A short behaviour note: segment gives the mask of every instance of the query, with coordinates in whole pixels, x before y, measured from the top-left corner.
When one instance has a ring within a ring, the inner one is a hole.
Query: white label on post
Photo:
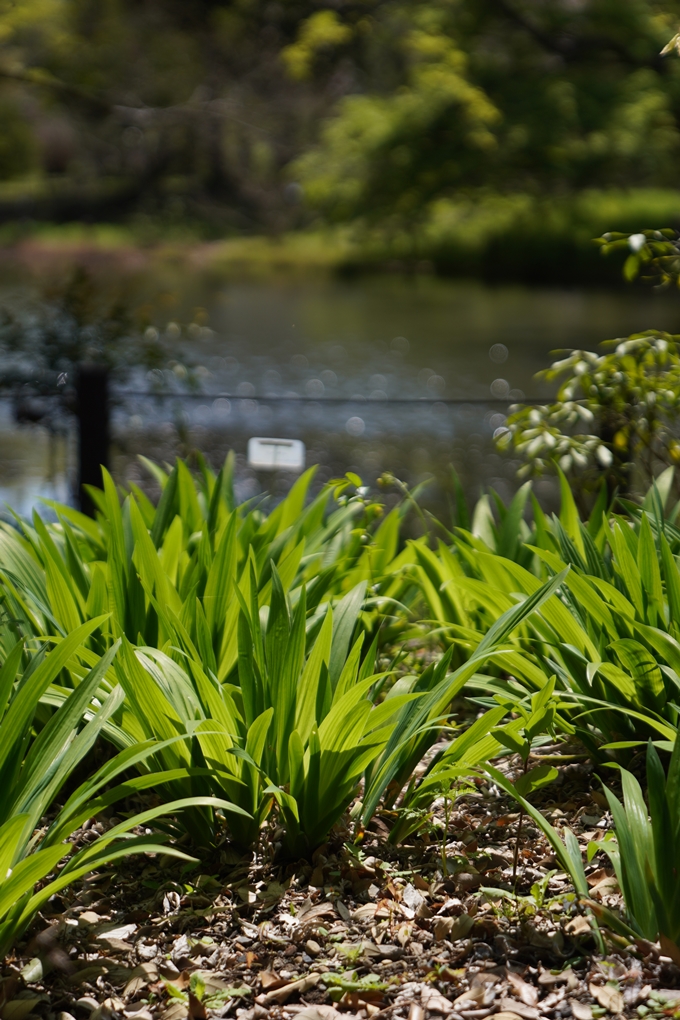
[[[248,442],[248,463],[251,467],[262,470],[273,470],[302,471],[305,466],[305,446],[302,441],[293,439],[251,437]]]

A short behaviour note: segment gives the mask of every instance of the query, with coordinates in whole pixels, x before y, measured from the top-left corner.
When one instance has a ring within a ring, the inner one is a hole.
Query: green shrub
[[[154,742],[133,745],[112,759],[77,788],[61,809],[54,809],[63,786],[94,745],[109,720],[122,703],[122,690],[116,687],[104,698],[98,698],[101,682],[118,650],[118,642],[88,671],[82,672],[83,642],[103,621],[97,617],[56,641],[52,652],[27,655],[22,641],[17,641],[6,657],[0,673],[0,915],[0,957],[5,954],[51,895],[99,866],[131,853],[165,852],[187,860],[187,855],[167,845],[167,835],[132,836],[132,830],[166,814],[174,814],[195,805],[194,798],[166,803],[133,815],[112,827],[92,843],[73,853],[74,846],[66,840],[85,820],[152,784],[142,779],[111,785],[132,766],[147,760],[156,749]],[[55,700],[58,705],[42,728],[36,725],[39,707]],[[224,801],[203,797],[202,805],[234,812],[239,810]],[[76,682],[73,691],[53,686],[64,671]],[[52,815],[46,826],[44,816]]]
[[[608,928],[632,941],[643,938],[653,942],[659,940],[663,951],[680,965],[680,885],[678,881],[678,840],[680,836],[680,742],[676,742],[666,775],[655,747],[650,740],[647,747],[647,779],[649,811],[638,780],[628,770],[622,769],[623,803],[605,786],[605,792],[616,829],[602,841],[589,844],[588,859],[601,850],[611,859],[624,898],[625,918],[600,903],[591,900],[578,841],[568,828],[564,828],[564,841],[539,810],[532,806],[502,772],[487,763],[483,770],[500,788],[515,798],[523,812],[529,815],[551,844],[561,865],[571,878],[578,898],[588,911]]]
[[[366,530],[380,509],[358,496],[345,496],[346,482],[326,490],[304,507],[309,472],[269,515],[254,507],[235,508],[229,481],[229,463],[216,478],[206,469],[197,484],[180,461],[170,473],[154,470],[164,489],[157,509],[136,489],[121,501],[110,476],[93,496],[100,511],[96,522],[68,508],[54,505],[59,523],[47,525],[34,515],[33,527],[0,530],[4,568],[0,573],[0,589],[9,616],[4,639],[17,626],[35,641],[51,633],[55,639],[90,620],[81,666],[54,686],[53,700],[80,683],[80,671],[120,641],[120,653],[100,672],[96,692],[100,700],[125,693],[102,727],[102,734],[122,752],[152,740],[150,752],[135,763],[143,782],[155,775],[169,797],[182,799],[216,795],[241,808],[228,818],[232,834],[241,846],[252,846],[274,805],[284,825],[284,852],[299,856],[316,848],[343,814],[364,778],[363,821],[367,822],[381,801],[393,805],[425,752],[438,739],[453,700],[473,675],[556,590],[564,575],[547,580],[520,605],[508,605],[473,654],[451,671],[450,650],[421,673],[396,678],[393,668],[376,672],[376,657],[386,632],[409,634],[405,609],[387,594],[368,593],[368,584],[389,579],[399,539],[399,509],[393,511],[374,529]],[[184,824],[197,842],[212,843],[219,818],[203,805],[184,813]]]
[[[678,850],[680,834],[680,744],[676,743],[666,775],[656,750],[650,741],[647,750],[647,783],[650,819],[639,781],[629,772],[622,769],[623,805],[609,789],[605,789],[615,828],[615,839],[602,844],[614,867],[625,901],[628,919],[635,935],[654,941],[660,938],[662,950],[680,965],[680,884],[678,880]]]
[[[677,693],[680,686],[680,571],[675,557],[680,549],[680,532],[675,524],[677,508],[664,515],[673,471],[659,478],[642,506],[626,503],[627,515],[608,511],[604,490],[587,524],[581,523],[567,480],[561,477],[562,505],[560,517],[546,518],[535,500],[533,530],[522,519],[531,488],[525,484],[507,509],[501,506],[501,523],[495,522],[489,497],[482,497],[476,508],[471,529],[457,528],[451,546],[441,541],[435,553],[423,539],[409,543],[409,550],[396,561],[396,578],[388,592],[398,598],[408,585],[417,584],[433,624],[462,661],[469,656],[502,613],[534,593],[546,579],[570,569],[558,591],[514,633],[502,653],[494,657],[496,676],[476,677],[470,684],[483,692],[481,702],[493,706],[500,699],[520,700],[543,687],[556,673],[557,725],[564,732],[577,734],[595,757],[608,748],[617,751],[645,742],[651,736],[670,746],[674,742],[678,725]]]

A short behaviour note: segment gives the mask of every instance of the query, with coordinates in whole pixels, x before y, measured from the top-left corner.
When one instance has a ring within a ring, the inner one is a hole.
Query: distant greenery
[[[432,269],[443,274],[477,276],[490,280],[516,280],[529,283],[608,285],[621,286],[622,257],[608,257],[592,240],[606,230],[617,230],[628,235],[638,231],[641,222],[680,227],[680,192],[668,189],[637,188],[633,189],[585,190],[552,198],[525,192],[505,194],[489,191],[465,194],[434,202],[416,224],[392,224],[388,231],[381,225],[358,224],[349,236],[351,242],[338,262],[346,268],[377,268]]]
[[[443,275],[476,276],[490,281],[513,280],[534,284],[622,286],[621,267],[625,259],[618,256],[604,257],[592,239],[610,227],[632,235],[642,222],[680,226],[680,191],[638,188],[627,191],[586,191],[557,201],[519,193],[512,195],[489,194],[436,203],[422,224],[385,232],[382,228],[356,224],[323,225],[276,236],[233,236],[202,248],[200,264],[210,271],[240,277],[269,278],[278,274],[300,274],[378,272],[435,272]],[[43,257],[54,251],[54,267],[81,263],[84,250],[99,249],[120,257],[122,269],[129,246],[143,247],[151,271],[161,274],[168,254],[180,265],[186,254],[203,245],[207,234],[199,221],[172,224],[141,217],[123,223],[55,224],[34,222],[6,223],[0,229],[0,244],[15,244],[29,238],[43,249]],[[25,265],[30,268],[31,256],[27,248]],[[21,263],[14,263],[13,272],[21,272]]]
[[[680,62],[660,52],[680,21],[678,0],[586,0],[578,5],[527,0],[347,0],[339,3],[202,0],[188,6],[165,0],[134,3],[129,0],[26,0],[0,8],[0,177],[14,186],[0,197],[3,218],[59,221],[147,217],[174,227],[199,223],[214,236],[227,232],[279,231],[309,225],[310,218],[381,226],[386,243],[414,225],[439,236],[444,259],[451,208],[492,207],[495,195],[510,200],[510,218],[525,215],[512,207],[546,200],[559,206],[584,189],[674,188],[680,143]],[[449,246],[451,267],[457,258],[455,243]]]
[[[659,54],[678,21],[678,4],[595,0],[577,5],[500,0],[381,5],[380,26],[400,64],[398,81],[342,98],[336,115],[322,128],[320,144],[300,157],[295,167],[311,202],[336,219],[364,218],[386,223],[416,219],[429,211],[431,203],[487,188],[504,193],[528,191],[555,195],[592,186],[673,185],[679,140],[680,64]]]

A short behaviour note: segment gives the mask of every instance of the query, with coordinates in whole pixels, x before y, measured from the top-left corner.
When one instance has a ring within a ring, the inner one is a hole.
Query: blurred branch
[[[11,70],[0,65],[0,78],[19,81],[47,89],[69,98],[77,100],[98,112],[110,113],[113,109],[112,105],[104,99],[78,87],[69,84],[44,71],[35,69],[31,70]]]
[[[614,53],[626,64],[632,67],[650,67],[660,71],[664,66],[661,53],[656,53],[650,60],[640,60],[633,57],[628,50],[612,37],[602,35],[557,37],[549,33],[524,13],[516,9],[509,0],[492,0],[493,4],[511,20],[529,34],[543,49],[560,56],[567,62],[578,62],[598,50]]]
[[[222,98],[206,100],[197,100],[192,97],[185,102],[162,107],[140,106],[133,106],[114,103],[37,69],[20,71],[3,68],[0,64],[0,78],[19,81],[53,91],[64,97],[79,101],[99,113],[117,114],[132,124],[146,124],[150,121],[173,116],[178,114],[182,116],[194,116],[198,113],[208,113],[240,124],[267,136],[272,136],[270,132],[251,122],[235,116],[227,110],[228,103]]]

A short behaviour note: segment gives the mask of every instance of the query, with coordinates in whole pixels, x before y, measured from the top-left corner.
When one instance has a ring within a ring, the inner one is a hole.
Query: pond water
[[[449,464],[453,463],[473,498],[490,483],[506,497],[514,486],[515,463],[495,453],[491,434],[504,421],[504,400],[549,396],[550,388],[533,378],[557,348],[595,348],[600,341],[651,327],[680,333],[680,296],[634,289],[619,292],[491,287],[472,281],[447,281],[432,277],[376,276],[344,280],[321,278],[248,282],[211,278],[175,278],[171,317],[186,322],[197,302],[206,308],[210,328],[201,330],[191,349],[205,392],[197,398],[152,399],[126,395],[130,382],[120,387],[114,413],[114,471],[119,478],[142,478],[138,452],[163,461],[199,448],[216,464],[232,446],[238,453],[240,495],[247,497],[262,487],[285,490],[291,478],[257,475],[246,468],[244,453],[250,435],[300,438],[307,444],[307,464],[317,463],[319,482],[353,469],[370,484],[387,468],[410,484],[432,475],[431,498],[440,509]],[[53,441],[40,429],[13,426],[5,408],[0,414],[0,497],[24,513],[41,496],[66,497],[73,472],[72,440]],[[145,390],[147,381],[139,377],[132,388]]]

